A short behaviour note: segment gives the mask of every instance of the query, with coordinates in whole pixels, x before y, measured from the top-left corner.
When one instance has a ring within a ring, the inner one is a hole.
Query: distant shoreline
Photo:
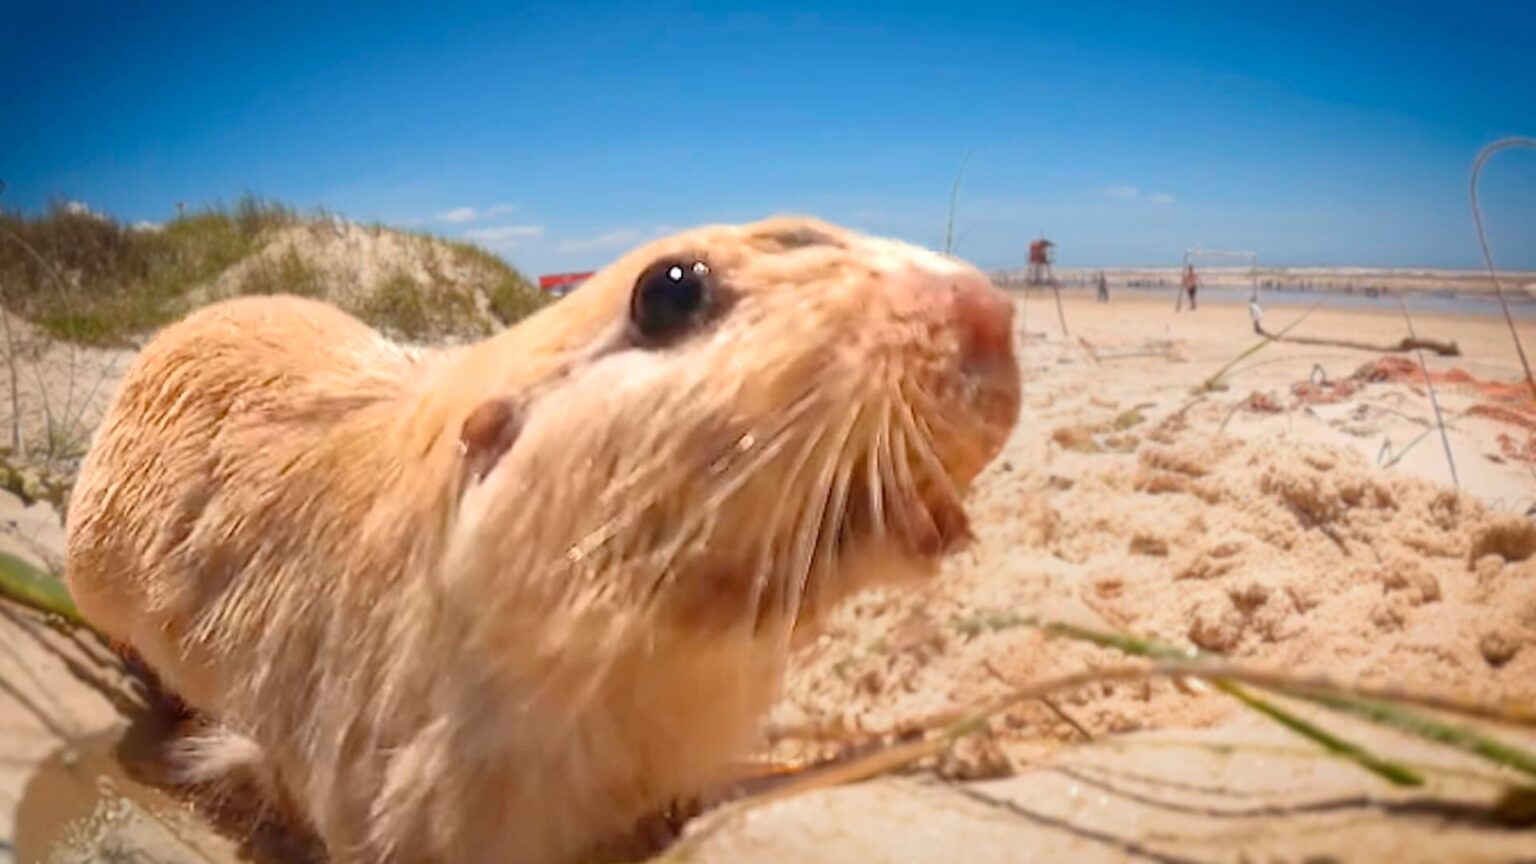
[[[1333,307],[1362,309],[1395,308],[1394,294],[1402,296],[1411,310],[1480,316],[1501,314],[1493,282],[1485,271],[1423,268],[1291,267],[1202,266],[1195,264],[1202,283],[1198,298],[1212,302],[1246,302],[1256,287],[1262,304],[1279,306],[1310,305],[1324,298]],[[1089,268],[1055,268],[1054,276],[1061,289],[1069,291],[1092,291],[1098,273],[1104,273],[1111,295],[1129,290],[1139,296],[1165,295],[1174,304],[1181,276],[1180,267],[1149,267]],[[1521,319],[1536,319],[1536,271],[1509,271],[1498,274],[1512,314]],[[993,279],[1002,285],[1022,289],[1025,279],[1023,269],[994,271]]]
[[[1377,267],[1352,265],[1344,266],[1273,266],[1260,263],[1256,272],[1261,279],[1293,280],[1300,278],[1319,280],[1400,280],[1491,283],[1486,268]],[[1183,265],[1109,266],[1076,265],[1052,267],[1058,278],[1089,278],[1101,271],[1110,276],[1146,275],[1166,278],[1177,277]],[[1208,264],[1195,260],[1195,266],[1199,272],[1222,278],[1246,278],[1250,270],[1246,264]],[[1503,282],[1523,282],[1536,280],[1536,270],[1521,270],[1501,268],[1498,275]],[[1023,277],[1024,267],[998,268],[993,272]]]
[[[1329,309],[1400,314],[1392,293],[1371,295],[1333,290],[1302,291],[1260,288],[1259,303],[1266,308],[1307,307],[1320,302]],[[1452,291],[1430,291],[1406,289],[1400,294],[1411,313],[1479,317],[1503,317],[1497,295],[1490,290],[1485,293],[1460,293]],[[1118,296],[1129,296],[1140,302],[1165,299],[1170,309],[1176,305],[1175,284],[1127,286],[1109,279],[1110,303]],[[1224,285],[1207,286],[1201,288],[1197,296],[1199,302],[1224,305],[1246,303],[1250,296],[1250,288]],[[1536,298],[1522,291],[1511,291],[1506,285],[1506,297],[1512,316],[1522,322],[1536,322]],[[1065,295],[1078,297],[1091,296],[1093,289],[1090,282],[1063,282],[1059,286]],[[1026,291],[1033,296],[1045,292],[1045,288],[1030,286],[1027,290],[1021,280],[1013,283],[998,283],[1014,291]]]

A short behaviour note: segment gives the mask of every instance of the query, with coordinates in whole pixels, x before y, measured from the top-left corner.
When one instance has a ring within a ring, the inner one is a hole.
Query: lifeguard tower
[[[1033,286],[1042,286],[1054,284],[1054,277],[1052,272],[1055,244],[1042,236],[1030,243],[1028,263],[1026,274],[1026,284]]]

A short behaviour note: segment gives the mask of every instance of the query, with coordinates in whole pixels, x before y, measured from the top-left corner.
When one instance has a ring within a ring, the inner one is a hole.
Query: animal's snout
[[[1014,344],[1014,302],[982,273],[973,271],[952,276],[949,282],[949,316],[956,336],[958,371],[969,383],[970,408],[985,422],[988,451],[993,453],[1015,421],[1021,396],[1021,373]]]
[[[987,394],[987,398],[999,400],[999,416],[1008,414],[1008,403],[1015,400],[1020,375],[1013,339],[1015,309],[1012,300],[981,271],[957,259],[894,240],[868,240],[869,258],[896,276],[892,283],[898,287],[897,297],[922,311],[918,315],[954,335],[958,371]]]
[[[951,287],[954,323],[958,334],[963,363],[968,370],[983,372],[1014,361],[1013,336],[1014,303],[984,276],[978,273],[966,275],[954,281]]]

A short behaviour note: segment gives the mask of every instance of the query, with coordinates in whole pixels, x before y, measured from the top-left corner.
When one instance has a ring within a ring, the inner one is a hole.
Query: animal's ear
[[[479,404],[464,420],[459,434],[459,450],[467,475],[477,482],[488,474],[515,441],[521,429],[521,417],[517,406],[507,399],[490,399]]]

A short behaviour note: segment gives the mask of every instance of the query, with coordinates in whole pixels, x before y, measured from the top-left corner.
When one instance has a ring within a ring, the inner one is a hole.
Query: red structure
[[[539,286],[541,290],[559,296],[563,296],[573,290],[593,275],[596,271],[540,275],[539,280]]]
[[[1031,242],[1029,249],[1029,264],[1034,265],[1051,265],[1053,257],[1051,250],[1055,245],[1052,241],[1042,238]]]
[[[1030,243],[1026,282],[1030,285],[1044,285],[1053,284],[1054,279],[1051,269],[1054,259],[1054,242],[1041,237]]]

